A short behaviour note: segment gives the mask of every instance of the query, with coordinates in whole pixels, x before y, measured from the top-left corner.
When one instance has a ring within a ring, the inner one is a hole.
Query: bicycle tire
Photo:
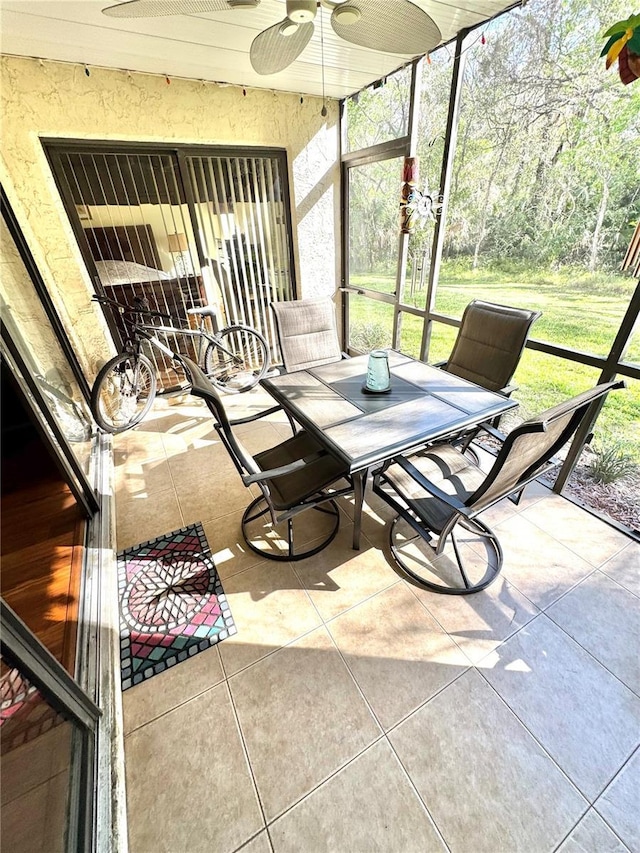
[[[264,377],[269,368],[270,360],[267,342],[259,332],[247,326],[233,325],[222,330],[217,336],[218,343],[210,343],[206,348],[203,359],[205,372],[214,386],[228,393],[240,393],[250,390]]]
[[[91,395],[91,412],[98,426],[106,432],[116,434],[131,428],[140,422],[150,410],[156,395],[157,383],[154,366],[148,358],[141,354],[134,356],[127,354],[120,354],[109,361],[100,370],[93,385]],[[138,375],[136,376],[136,363],[138,367]]]

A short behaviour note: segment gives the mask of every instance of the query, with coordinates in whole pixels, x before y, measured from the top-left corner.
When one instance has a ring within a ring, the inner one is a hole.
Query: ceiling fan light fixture
[[[297,32],[298,28],[298,24],[294,21],[288,18],[281,25],[279,30],[279,34],[285,37],[288,37],[293,35]]]
[[[361,19],[362,15],[361,11],[355,7],[346,5],[343,7],[338,6],[333,13],[335,19],[342,25],[350,25],[354,24]]]
[[[317,4],[316,0],[287,0],[286,6],[287,10],[287,16],[292,22],[299,23],[307,23],[313,21],[316,15],[317,9]]]

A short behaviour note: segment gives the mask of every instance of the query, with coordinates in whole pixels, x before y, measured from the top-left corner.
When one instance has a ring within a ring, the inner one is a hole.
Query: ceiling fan
[[[331,26],[337,35],[348,42],[377,51],[415,56],[425,54],[439,44],[441,37],[439,28],[430,16],[409,0],[321,0],[286,0],[286,17],[258,34],[251,44],[250,61],[257,74],[268,75],[282,71],[297,59],[313,36],[314,21],[320,4],[331,11]],[[148,17],[250,9],[258,6],[261,0],[128,0],[103,9],[104,14],[115,17]]]

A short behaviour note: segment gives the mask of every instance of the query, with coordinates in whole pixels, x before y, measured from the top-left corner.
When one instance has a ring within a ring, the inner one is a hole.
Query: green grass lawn
[[[459,264],[443,264],[436,302],[437,312],[459,318],[465,306],[474,298],[543,311],[542,317],[532,326],[531,337],[601,356],[607,355],[636,284],[630,277],[610,275],[588,275],[564,270],[554,273],[526,270],[470,270]],[[515,376],[519,389],[514,395],[520,404],[520,416],[525,417],[542,410],[595,384],[600,370],[526,349]],[[640,382],[627,379],[628,389],[610,394],[598,422],[596,434],[603,442],[619,440],[640,464]],[[364,349],[390,344],[392,312],[390,306],[364,297],[352,296],[350,300],[351,336],[360,337]],[[428,361],[432,362],[447,358],[458,330],[443,324],[434,324]],[[422,331],[422,320],[405,314],[402,321],[401,349],[413,355],[418,355]],[[391,294],[396,285],[393,275],[351,275],[351,285]],[[640,334],[636,334],[627,356],[627,361],[640,362]],[[416,291],[410,298],[407,290],[404,302],[424,308],[426,291]]]

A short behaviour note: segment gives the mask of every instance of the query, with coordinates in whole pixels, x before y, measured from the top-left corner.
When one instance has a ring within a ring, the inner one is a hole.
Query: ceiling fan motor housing
[[[286,6],[287,10],[287,17],[296,23],[306,23],[311,21],[315,18],[317,10],[317,4],[316,0],[287,0]]]

